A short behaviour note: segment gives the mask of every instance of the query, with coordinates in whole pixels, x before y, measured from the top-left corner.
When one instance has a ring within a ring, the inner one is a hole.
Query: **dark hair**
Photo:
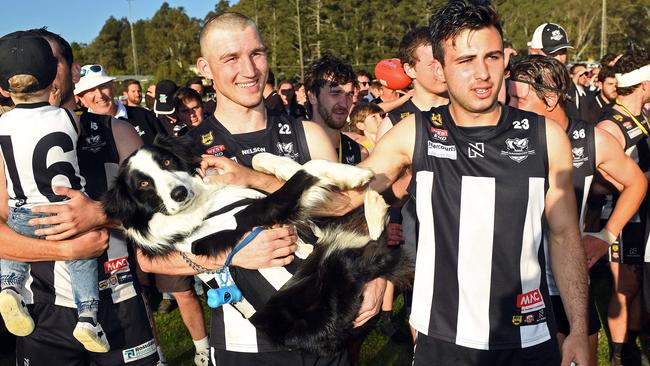
[[[184,105],[185,101],[192,100],[197,101],[202,107],[202,99],[199,93],[195,90],[189,87],[183,87],[178,89],[174,95],[174,105],[177,111],[178,111],[180,107]]]
[[[274,89],[275,87],[275,78],[274,74],[270,68],[268,70],[268,74],[266,84],[269,84],[273,86]]]
[[[350,113],[350,130],[359,134],[363,134],[363,131],[358,128],[356,124],[360,122],[364,122],[367,116],[378,113],[380,114],[384,113],[383,109],[378,105],[374,103],[363,103],[355,106]]]
[[[554,92],[558,94],[558,100],[561,108],[565,110],[567,97],[572,84],[570,76],[564,64],[554,58],[541,55],[530,55],[523,58],[521,61],[514,65],[511,71],[511,81],[522,81],[528,83],[535,91],[537,96],[546,103],[545,95],[550,92]]]
[[[185,86],[189,87],[191,85],[198,84],[203,85],[203,81],[202,78],[197,76],[198,77],[193,77],[187,80]]]
[[[604,65],[603,64],[599,73],[598,72],[597,80],[602,83],[603,82],[608,78],[615,78],[615,73],[613,67],[608,66]]]
[[[600,61],[600,63],[602,67],[609,66],[609,64],[615,60],[618,56],[617,54],[613,53],[608,53],[602,57]]]
[[[328,53],[312,62],[307,68],[305,75],[305,87],[307,91],[311,91],[318,96],[321,88],[329,82],[332,85],[343,85],[351,82],[356,89],[358,84],[355,73],[352,67],[349,63],[338,58]]]
[[[488,1],[452,0],[449,3],[437,9],[431,17],[429,28],[434,58],[444,65],[444,43],[449,39],[453,40],[466,30],[478,30],[489,27],[495,27],[501,37],[503,37],[503,33],[498,14]]]
[[[370,89],[381,89],[382,87],[382,85],[380,81],[374,80],[370,85]]]
[[[578,67],[582,67],[587,68],[587,65],[584,63],[574,63],[570,68],[570,73],[573,77],[573,75]]]
[[[622,74],[628,73],[644,66],[650,63],[650,55],[644,50],[636,48],[629,51],[622,55],[613,67],[614,72]],[[639,84],[621,88],[617,86],[617,94],[623,96],[632,94],[641,84],[640,82]]]
[[[400,43],[398,53],[402,65],[408,63],[412,68],[419,60],[416,54],[416,50],[421,46],[427,46],[431,45],[431,37],[429,33],[429,29],[426,27],[418,27],[406,33]]]
[[[58,54],[65,59],[69,67],[71,66],[74,61],[72,48],[68,42],[59,35],[55,33],[48,31],[46,27],[42,27],[28,30],[27,32],[42,37],[55,46]]]
[[[361,70],[356,70],[356,74],[357,78],[360,76],[364,76],[368,78],[370,82],[372,79],[372,77],[370,73],[364,70],[360,69]]]
[[[141,87],[141,85],[139,81],[134,79],[125,79],[123,83],[125,91],[126,90],[127,90],[129,86],[135,84]]]

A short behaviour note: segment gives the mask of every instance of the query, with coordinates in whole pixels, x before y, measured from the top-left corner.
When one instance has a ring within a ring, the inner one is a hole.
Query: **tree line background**
[[[138,74],[153,75],[154,81],[170,79],[180,84],[195,74],[192,70],[199,55],[199,33],[204,22],[227,10],[240,12],[249,16],[257,23],[268,50],[269,65],[279,79],[302,80],[302,71],[309,62],[327,51],[346,59],[357,68],[372,72],[379,59],[396,56],[400,40],[407,31],[427,24],[434,9],[447,0],[242,0],[231,6],[227,0],[219,0],[211,11],[202,19],[189,17],[182,7],[175,8],[164,2],[151,19],[137,21],[133,24],[135,41],[137,48]],[[600,58],[602,3],[596,0],[492,0],[502,18],[505,38],[511,42],[514,48],[525,54],[534,29],[546,21],[560,24],[567,30],[571,44],[576,48],[569,55],[574,60],[596,60]],[[113,75],[135,74],[128,19],[110,17],[91,44],[72,43],[76,60],[81,64],[100,63]],[[606,15],[606,43],[608,52],[623,52],[632,42],[646,48],[650,43],[650,0],[609,0]]]

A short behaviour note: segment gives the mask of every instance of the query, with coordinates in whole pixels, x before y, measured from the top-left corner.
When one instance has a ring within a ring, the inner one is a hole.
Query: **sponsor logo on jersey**
[[[217,145],[211,147],[206,150],[206,154],[215,155],[221,156],[224,150],[225,151],[226,150],[225,145]]]
[[[84,138],[84,143],[81,147],[83,151],[84,150],[89,151],[93,153],[97,153],[99,151],[105,146],[106,146],[106,142],[102,140],[102,139],[101,135],[91,135]]]
[[[573,161],[573,165],[576,169],[581,167],[583,164],[589,160],[588,157],[584,157],[584,147],[573,147],[572,150]]]
[[[448,138],[448,131],[443,129],[440,129],[433,127],[431,129],[432,134],[432,138],[439,141],[446,141]]]
[[[534,155],[536,150],[529,150],[529,143],[528,138],[513,138],[505,140],[506,150],[502,150],[500,154],[508,156],[512,160],[519,163],[525,160],[530,155]]]
[[[483,142],[480,142],[476,143],[468,143],[468,154],[469,158],[483,158],[485,153],[484,143]]]
[[[442,118],[440,114],[432,114],[431,117],[431,121],[434,126],[442,126]]]
[[[440,158],[444,158],[453,160],[457,160],[457,153],[456,146],[452,145],[446,145],[436,142],[428,141],[428,155]]]
[[[116,286],[118,282],[117,277],[116,275],[111,275],[107,280],[111,287]]]
[[[517,307],[521,309],[521,313],[525,314],[545,308],[545,304],[539,289],[535,289],[526,293],[517,295]]]
[[[208,132],[208,133],[201,135],[201,141],[203,145],[210,145],[213,141],[214,140],[212,131]]]
[[[123,284],[133,282],[133,278],[132,274],[127,272],[128,273],[118,273],[117,276],[117,280],[118,284]]]
[[[157,352],[156,344],[154,338],[142,344],[132,348],[122,350],[124,363],[128,363],[142,359],[147,357]]]
[[[105,262],[104,265],[104,270],[106,274],[113,274],[119,271],[124,269],[128,269],[129,267],[128,257],[123,257],[121,258],[113,259],[113,260]]]
[[[245,149],[241,150],[242,155],[257,154],[257,153],[266,152],[266,151],[265,147],[255,147],[253,148]]]

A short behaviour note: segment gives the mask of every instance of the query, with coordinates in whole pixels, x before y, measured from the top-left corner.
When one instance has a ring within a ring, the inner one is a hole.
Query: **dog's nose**
[[[171,192],[171,198],[176,202],[181,202],[185,200],[188,196],[188,190],[183,186],[176,186]]]

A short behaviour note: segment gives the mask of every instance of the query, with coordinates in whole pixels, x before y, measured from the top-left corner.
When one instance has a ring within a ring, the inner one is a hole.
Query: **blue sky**
[[[19,0],[12,1],[10,6],[5,7],[5,15],[0,23],[0,36],[14,31],[47,26],[50,31],[60,34],[70,42],[90,43],[98,34],[105,21],[112,15],[116,18],[128,17],[128,2],[124,0],[92,1],[85,0]],[[167,0],[171,7],[177,7],[182,6],[188,15],[193,17],[202,18],[213,9],[218,0]],[[133,20],[150,19],[159,8],[164,0],[136,0],[131,2]]]

